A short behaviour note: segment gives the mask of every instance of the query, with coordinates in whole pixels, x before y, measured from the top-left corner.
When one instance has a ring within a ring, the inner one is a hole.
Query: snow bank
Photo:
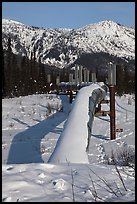
[[[89,119],[88,113],[89,101],[89,96],[91,96],[93,90],[101,87],[105,83],[101,82],[99,83],[95,83],[89,86],[83,88],[79,91],[73,104],[73,107],[68,118],[68,119],[65,124],[64,130],[60,136],[60,137],[57,143],[54,151],[48,161],[48,163],[63,163],[67,162],[76,163],[89,163],[88,158],[86,151],[88,135],[88,132],[87,123]]]

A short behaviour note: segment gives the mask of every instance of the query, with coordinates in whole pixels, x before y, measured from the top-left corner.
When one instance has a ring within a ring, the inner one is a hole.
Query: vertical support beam
[[[60,81],[60,76],[57,76],[56,79],[56,84],[59,85]]]
[[[82,83],[82,69],[83,69],[81,65],[79,68],[79,84],[81,87]]]
[[[109,87],[110,91],[110,126],[111,136],[111,140],[116,139],[116,135],[115,120],[115,86],[114,85],[110,85]]]
[[[49,73],[47,76],[47,88],[48,94],[50,92],[50,88],[51,76]]]
[[[84,85],[86,85],[86,77],[87,79],[86,73],[86,69],[84,69]]]
[[[78,65],[76,65],[75,68],[75,83],[77,87],[78,84]]]
[[[96,73],[94,71],[92,74],[92,82],[95,83],[96,83]]]
[[[59,94],[59,88],[60,80],[60,76],[57,76],[56,78],[56,82],[57,94]]]
[[[87,68],[87,86],[89,83],[89,70]]]
[[[51,75],[49,73],[47,76],[47,83],[50,83],[51,81]]]
[[[69,85],[72,85],[73,83],[73,73],[70,73],[69,76]]]

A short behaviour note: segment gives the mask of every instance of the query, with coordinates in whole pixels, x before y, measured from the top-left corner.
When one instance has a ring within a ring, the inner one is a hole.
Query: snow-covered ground
[[[85,105],[85,110],[88,110],[87,96],[92,94],[89,91],[89,87],[84,87],[78,94],[72,104],[70,104],[68,96],[63,95],[61,96],[42,94],[32,95],[23,97],[8,99],[2,99],[2,198],[3,202],[98,202],[135,202],[135,171],[132,163],[134,159],[135,151],[135,96],[127,94],[120,97],[116,95],[116,128],[121,128],[124,132],[116,132],[116,140],[110,140],[110,119],[109,115],[103,116],[98,116],[94,117],[93,125],[88,154],[89,163],[73,163],[68,161],[64,163],[60,163],[48,162],[51,156],[59,138],[64,134],[65,128],[70,129],[70,133],[75,134],[76,127],[71,127],[69,120],[74,117],[79,128],[83,134],[83,127],[80,116],[76,114],[74,109],[81,106],[81,111]],[[77,134],[75,138],[78,142],[76,146],[77,152],[81,151],[79,140],[82,141]],[[86,111],[86,116],[84,111],[85,127],[87,126],[88,118],[88,111]],[[107,104],[102,104],[102,110],[109,110],[109,103]],[[83,95],[83,101],[78,100],[80,94]],[[69,146],[74,140],[71,139],[68,143]],[[115,158],[116,166],[113,162],[113,156]],[[86,130],[83,140],[85,143]],[[130,167],[126,165],[130,163]]]

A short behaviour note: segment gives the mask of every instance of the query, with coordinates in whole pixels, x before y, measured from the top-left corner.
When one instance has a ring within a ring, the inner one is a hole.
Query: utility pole
[[[116,65],[111,63],[112,62],[110,62],[108,70],[108,82],[110,94],[110,126],[111,140],[116,139],[116,135],[115,120],[115,93],[116,77]]]

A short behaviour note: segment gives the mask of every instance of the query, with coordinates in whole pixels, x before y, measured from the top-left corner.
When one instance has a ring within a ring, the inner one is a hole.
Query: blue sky
[[[79,28],[94,23],[104,20],[111,20],[115,22],[119,23],[125,26],[130,26],[135,27],[135,2],[2,2],[2,18],[5,18],[13,20],[18,21],[27,25],[40,27],[51,28]]]

